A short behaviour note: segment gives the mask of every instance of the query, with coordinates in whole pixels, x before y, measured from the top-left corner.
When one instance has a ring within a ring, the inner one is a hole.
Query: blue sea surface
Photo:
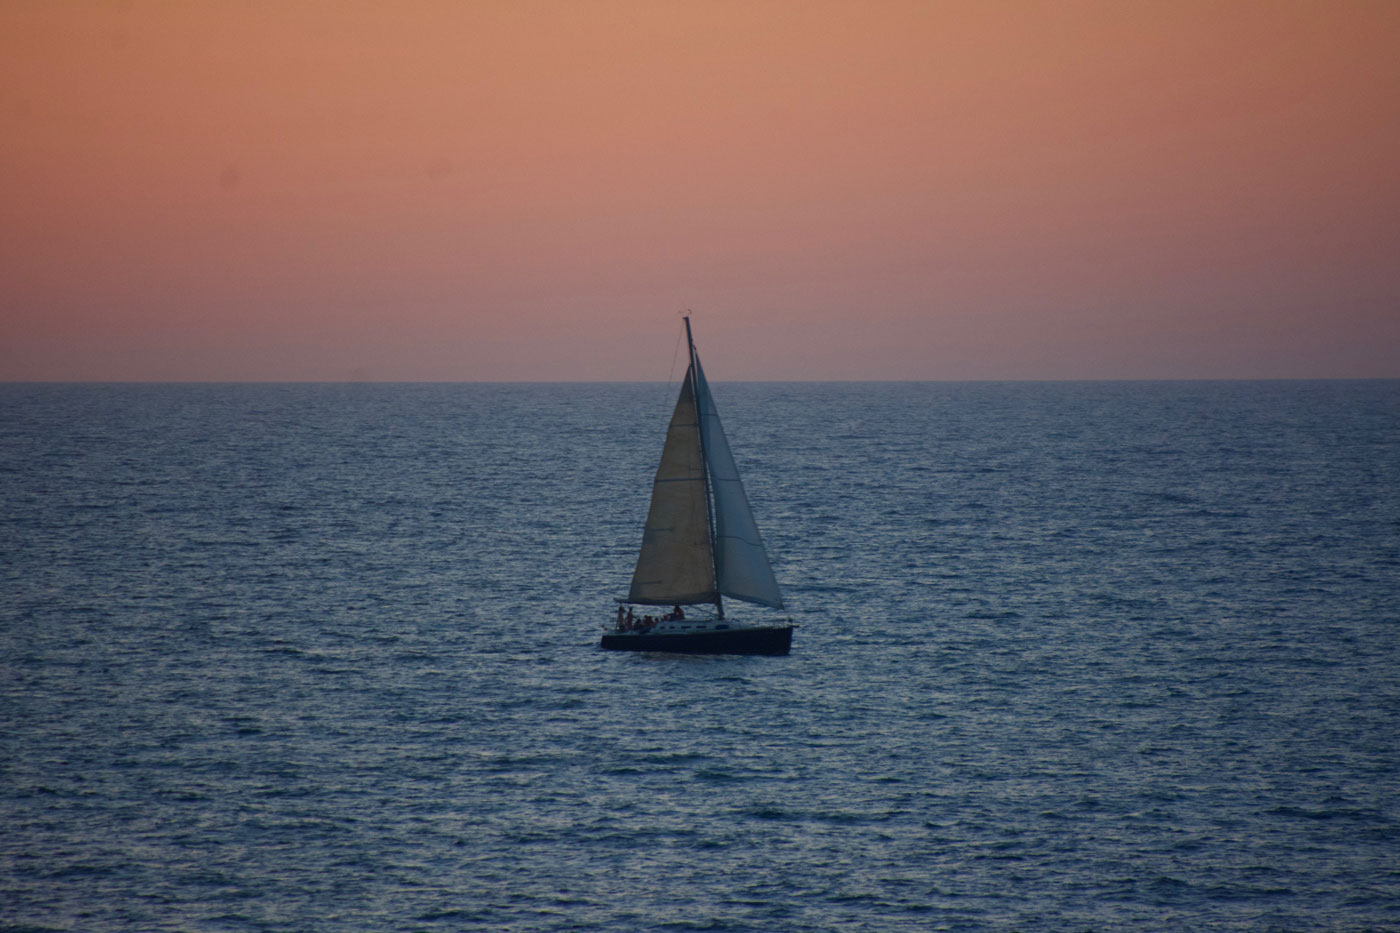
[[[790,657],[690,657],[602,652],[596,641],[628,586],[675,385],[3,385],[0,399],[0,930],[89,931],[677,930],[818,931],[1197,929],[1400,929],[1400,381],[1325,382],[722,384],[713,390],[798,628]]]

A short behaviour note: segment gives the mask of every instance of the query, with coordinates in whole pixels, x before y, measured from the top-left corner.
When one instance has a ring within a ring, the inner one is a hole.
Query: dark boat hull
[[[789,625],[781,627],[739,628],[720,631],[662,634],[609,633],[602,636],[601,647],[608,650],[639,651],[697,654],[780,655],[789,654],[793,627]]]

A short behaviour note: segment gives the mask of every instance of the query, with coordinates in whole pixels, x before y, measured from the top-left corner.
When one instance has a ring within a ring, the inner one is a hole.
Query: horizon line
[[[75,385],[435,385],[656,385],[671,384],[677,380],[630,380],[424,379],[198,379],[0,379],[0,385],[10,386]],[[1400,375],[1386,376],[1201,376],[1179,377],[1103,377],[926,379],[711,379],[716,384],[944,384],[991,384],[1106,383],[1269,382],[1351,382],[1400,381]]]

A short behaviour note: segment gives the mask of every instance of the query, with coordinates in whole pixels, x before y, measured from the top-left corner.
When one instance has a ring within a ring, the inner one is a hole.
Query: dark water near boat
[[[790,658],[694,658],[602,653],[596,638],[627,584],[674,390],[661,385],[246,385],[0,386],[0,715],[0,927],[10,930],[536,930],[1313,929],[1400,929],[1400,381],[1303,383],[716,385],[715,394],[799,627]]]

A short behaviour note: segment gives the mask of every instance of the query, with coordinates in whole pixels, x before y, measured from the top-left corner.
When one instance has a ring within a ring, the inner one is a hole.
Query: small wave
[[[1291,817],[1300,819],[1320,821],[1338,820],[1355,821],[1369,823],[1385,823],[1389,822],[1380,811],[1347,807],[1325,808],[1310,808],[1287,805],[1283,805],[1265,811],[1266,815]]]
[[[743,808],[733,811],[739,815],[761,820],[784,821],[795,819],[795,815],[779,807],[769,805]]]

